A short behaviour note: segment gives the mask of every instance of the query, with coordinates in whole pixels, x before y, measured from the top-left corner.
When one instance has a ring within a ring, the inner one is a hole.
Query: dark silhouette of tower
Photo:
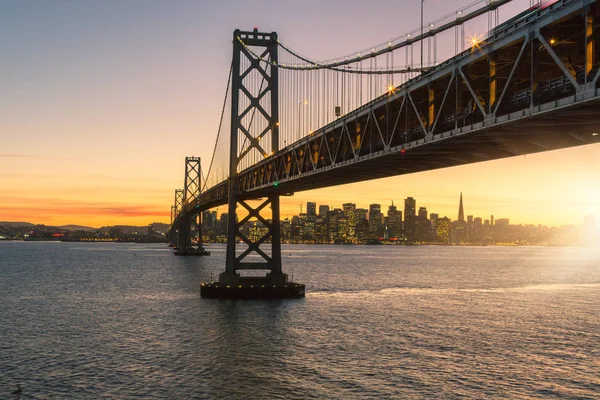
[[[462,191],[460,195],[460,200],[458,216],[458,221],[464,222],[465,221],[464,217],[463,200],[462,195]]]

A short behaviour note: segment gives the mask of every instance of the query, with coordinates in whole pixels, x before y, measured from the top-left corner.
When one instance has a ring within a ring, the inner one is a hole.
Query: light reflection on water
[[[199,284],[224,269],[224,246],[210,245],[211,257],[175,257],[162,245],[42,243],[0,242],[0,398],[7,398],[17,382],[24,384],[24,398],[317,398],[578,398],[600,398],[600,249],[585,248],[386,246],[283,246],[284,270],[308,285],[306,299],[282,301],[220,301],[199,298]]]

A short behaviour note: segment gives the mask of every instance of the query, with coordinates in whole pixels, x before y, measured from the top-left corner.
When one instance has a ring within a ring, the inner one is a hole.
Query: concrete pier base
[[[269,274],[264,277],[242,277],[238,274],[232,275],[226,275],[224,272],[220,277],[219,282],[201,283],[201,296],[207,298],[236,299],[263,299],[286,298],[299,298],[305,296],[305,285],[288,281],[286,275],[274,277]]]
[[[174,255],[181,256],[207,256],[211,253],[207,251],[202,248],[181,249],[175,248],[174,253]]]

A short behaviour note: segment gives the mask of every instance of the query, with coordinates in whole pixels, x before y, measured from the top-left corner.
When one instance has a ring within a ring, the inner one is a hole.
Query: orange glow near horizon
[[[433,212],[456,219],[459,193],[464,192],[465,214],[488,219],[492,214],[497,218],[509,218],[511,223],[540,224],[553,226],[582,223],[584,217],[591,214],[600,217],[600,185],[595,183],[600,181],[600,144],[562,150],[425,172],[297,193],[289,197],[281,197],[282,218],[300,214],[300,204],[306,213],[306,201],[313,201],[336,208],[347,202],[355,203],[360,208],[368,208],[371,203],[381,204],[384,214],[392,201],[399,209],[403,209],[405,197],[415,197],[418,207],[425,206],[429,213]],[[146,225],[152,222],[170,223],[170,207],[173,202],[172,188],[178,179],[166,179],[170,170],[162,178],[120,177],[107,174],[73,175],[67,183],[59,176],[41,172],[34,188],[27,186],[27,173],[0,174],[1,187],[14,189],[0,191],[0,221],[19,221],[52,225],[65,225],[72,224],[96,227],[111,225]],[[218,213],[227,212],[227,205],[216,208]],[[32,163],[26,157],[12,163]],[[0,163],[7,159],[0,157]],[[52,160],[45,160],[52,166]]]

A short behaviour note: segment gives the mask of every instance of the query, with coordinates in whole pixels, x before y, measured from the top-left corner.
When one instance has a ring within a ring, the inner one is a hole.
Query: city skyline
[[[2,61],[0,112],[0,220],[96,226],[121,224],[142,225],[152,221],[168,222],[174,189],[182,187],[184,156],[200,156],[206,168],[215,138],[231,55],[231,34],[235,28],[249,29],[255,26],[268,31],[277,31],[284,42],[315,59],[326,59],[365,48],[416,28],[415,17],[419,15],[420,1],[401,5],[387,0],[373,3],[333,1],[323,4],[313,0],[300,4],[256,2],[250,10],[230,1],[209,4],[182,0],[172,3],[149,1],[139,8],[136,2],[107,1],[100,3],[47,2],[34,5],[16,1],[6,2],[0,17],[0,50],[5,56]],[[455,192],[468,192],[473,212],[483,216],[505,212],[516,222],[555,225],[567,224],[591,214],[600,217],[600,144],[580,147],[365,182],[300,193],[281,199],[282,217],[294,214],[298,204],[314,199],[333,204],[349,197],[362,206],[386,199],[403,199],[408,192],[446,215],[454,209]],[[428,1],[424,1],[425,21],[433,20],[471,2]],[[502,9],[501,22],[529,6],[528,1],[516,0]],[[452,56],[454,46],[439,46],[439,60]],[[482,35],[486,26],[468,26],[467,35]],[[313,8],[323,11],[315,15],[309,11]]]
[[[282,210],[281,219],[288,219],[303,214],[308,214],[308,208],[311,203],[315,204],[317,216],[321,207],[328,207],[329,211],[337,208],[342,209],[345,204],[353,204],[355,208],[369,210],[370,206],[377,205],[385,208],[391,206],[400,207],[401,213],[404,212],[404,202],[407,198],[415,200],[415,215],[421,209],[425,208],[429,214],[434,207],[430,207],[428,202],[425,206],[421,206],[425,201],[417,202],[417,196],[409,196],[405,198],[390,199],[388,204],[377,199],[367,203],[361,203],[352,199],[340,200],[336,203],[332,203],[311,199],[299,202],[295,202],[289,197],[282,197]],[[499,212],[492,212],[488,214],[483,214],[476,212],[462,212],[463,222],[467,216],[486,218],[491,219],[500,217],[509,220],[517,225],[539,225],[553,227],[576,225],[590,217],[595,220],[599,217],[595,213],[582,214],[580,219],[576,218],[565,223],[553,225],[541,221],[523,222],[516,219],[499,209]],[[0,222],[16,222],[31,223],[35,225],[60,226],[79,225],[96,229],[107,226],[144,226],[154,223],[169,224],[170,220],[146,220],[136,224],[118,223],[114,224],[106,223],[99,225],[88,225],[75,223],[68,220],[63,223],[57,224],[42,220],[38,221],[25,218],[5,219],[0,218]],[[459,201],[454,204],[455,211],[451,211],[453,205],[441,207],[445,212],[434,212],[441,217],[448,218],[453,221],[461,220],[460,208],[464,210],[463,198],[464,192],[458,192]],[[219,217],[223,214],[227,214],[227,206],[221,206],[206,211],[213,212]],[[239,205],[237,212],[239,218],[246,215]],[[302,194],[314,193],[319,191],[307,191]],[[257,202],[260,200],[251,200],[247,203]],[[433,206],[440,205],[434,201]],[[292,199],[301,197],[291,196]]]
[[[560,225],[550,225],[541,223],[523,223],[513,220],[511,216],[501,212],[497,214],[479,214],[468,211],[468,202],[466,207],[463,197],[464,193],[460,191],[457,202],[455,198],[455,208],[454,213],[441,213],[426,203],[423,207],[424,202],[420,202],[416,197],[409,196],[396,202],[391,199],[389,203],[377,202],[370,203],[364,206],[350,199],[341,203],[331,204],[310,200],[296,205],[296,211],[281,217],[282,220],[289,219],[303,215],[311,215],[309,208],[315,210],[313,214],[318,216],[322,214],[322,210],[325,209],[329,212],[336,210],[344,210],[346,205],[352,205],[353,209],[366,211],[366,218],[370,220],[370,210],[372,206],[379,206],[379,210],[382,218],[388,215],[388,211],[392,208],[399,210],[402,222],[404,222],[407,214],[406,209],[407,206],[406,201],[410,199],[412,203],[412,216],[419,216],[424,210],[429,215],[434,214],[440,218],[447,218],[451,221],[460,221],[464,222],[469,219],[475,219],[479,218],[483,221],[489,220],[493,226],[495,221],[502,220],[513,222],[513,225],[545,226],[552,227],[580,225],[586,223],[591,220],[596,221],[596,217],[593,213],[582,216],[579,220],[574,220],[569,223]],[[218,220],[223,214],[227,215],[226,208],[222,207],[223,211],[219,212],[216,208],[205,211],[201,214],[206,216],[206,213],[213,213]],[[241,213],[238,207],[238,219],[245,214]]]
[[[462,193],[460,193],[454,216],[441,215],[412,197],[405,198],[401,204],[388,203],[387,208],[379,203],[369,204],[368,208],[362,208],[351,202],[344,202],[341,206],[325,204],[310,201],[300,207],[297,214],[282,219],[280,228],[282,241],[286,243],[329,244],[476,244],[484,245],[493,244],[528,245],[536,244],[555,245],[596,244],[600,238],[600,233],[594,216],[588,215],[581,221],[559,227],[550,227],[540,224],[511,224],[510,218],[503,215],[479,216],[466,212]],[[218,215],[216,211],[205,210],[202,214],[202,235],[205,242],[225,242],[227,237],[227,223],[229,216],[226,212]],[[246,237],[257,241],[270,231],[261,221],[254,218],[241,225],[240,229]]]
[[[538,224],[511,224],[510,218],[503,215],[478,216],[465,212],[463,194],[460,193],[455,218],[441,215],[412,197],[406,197],[400,205],[392,202],[383,206],[379,203],[370,203],[367,209],[349,201],[337,206],[309,201],[299,209],[299,213],[282,219],[280,227],[282,242],[287,243],[320,244],[411,244],[524,245],[549,245],[553,246],[586,245],[596,245],[600,243],[600,229],[593,215],[588,215],[581,221],[559,227],[555,227]],[[153,223],[146,226],[104,226],[100,228],[77,226],[59,226],[6,224],[0,221],[0,240],[47,240],[103,242],[110,241],[145,243],[166,242],[168,237],[169,224]],[[217,211],[206,210],[201,213],[203,242],[226,243],[228,213],[217,215]],[[240,227],[246,237],[258,240],[268,233],[268,228],[256,218],[252,218]]]

